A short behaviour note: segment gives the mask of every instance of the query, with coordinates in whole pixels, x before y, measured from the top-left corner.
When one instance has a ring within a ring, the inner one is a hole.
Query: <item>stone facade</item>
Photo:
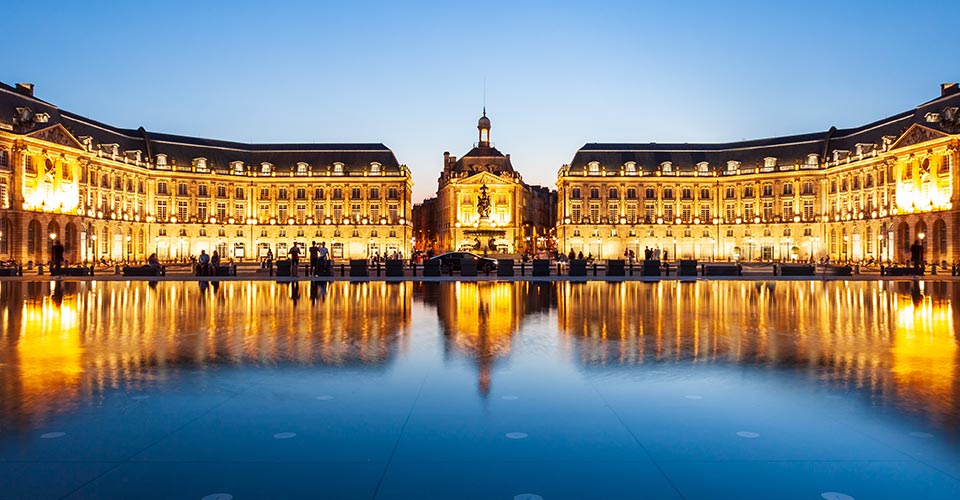
[[[325,242],[335,259],[361,258],[398,253],[409,256],[413,231],[410,219],[412,182],[409,169],[398,163],[392,152],[381,144],[244,144],[115,128],[67,112],[34,97],[32,86],[0,87],[0,258],[39,263],[49,261],[52,238],[62,239],[70,262],[109,261],[142,261],[153,252],[163,260],[187,259],[203,251],[219,250],[225,260],[261,258],[269,250],[280,259],[292,245],[309,246],[312,241]]]
[[[641,259],[645,248],[664,250],[669,257],[708,260],[807,260],[905,262],[912,242],[921,239],[928,264],[960,261],[960,215],[957,190],[960,138],[957,111],[960,95],[956,85],[943,85],[940,97],[911,110],[860,128],[731,144],[586,144],[576,155],[573,162],[560,168],[558,179],[558,235],[560,250],[580,252],[600,258],[620,258],[632,252]]]

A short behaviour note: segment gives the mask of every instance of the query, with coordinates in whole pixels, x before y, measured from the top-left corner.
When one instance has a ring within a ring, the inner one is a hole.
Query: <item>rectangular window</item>
[[[335,222],[339,223],[342,219],[342,204],[334,204],[333,207],[333,217]]]
[[[158,181],[157,186],[157,194],[161,195],[165,195],[168,194],[167,182],[165,181]]]
[[[6,179],[0,179],[0,208],[9,209],[9,197],[7,183]]]
[[[370,204],[370,217],[372,222],[378,222],[380,217],[380,204]]]
[[[793,201],[784,201],[782,205],[782,214],[784,221],[789,221],[793,219],[794,215],[793,205]]]
[[[593,224],[599,222],[600,205],[597,203],[591,203],[589,208],[590,210],[590,219]]]
[[[188,220],[188,205],[186,201],[177,201],[177,216],[179,221],[184,222]]]
[[[361,206],[359,203],[354,203],[352,204],[351,205],[351,217],[355,220],[360,220]]]
[[[725,219],[727,222],[731,222],[735,221],[736,217],[736,205],[732,203],[727,203],[725,210]]]
[[[202,201],[198,203],[198,207],[197,205],[198,212],[197,212],[199,220],[204,223],[208,218],[207,209],[207,201]]]
[[[617,222],[619,218],[619,213],[618,204],[614,203],[610,203],[608,206],[608,211],[607,213],[608,221],[612,223]]]
[[[646,203],[644,207],[644,215],[646,223],[653,223],[656,219],[656,205],[653,203]]]
[[[268,219],[269,218],[271,214],[270,209],[270,205],[266,203],[261,203],[259,206],[259,217],[260,217],[264,219]]]
[[[355,187],[351,189],[351,194],[350,196],[352,200],[357,200],[361,198],[361,192],[360,188]]]
[[[701,204],[700,209],[700,216],[701,222],[707,223],[708,222],[712,222],[712,218],[711,207],[709,204]]]
[[[692,219],[692,206],[689,204],[682,204],[681,207],[681,217],[682,221],[686,222],[690,222]]]
[[[301,200],[307,199],[306,198],[306,188],[300,187],[299,186],[296,190],[296,199]]]
[[[803,218],[808,221],[813,220],[814,216],[814,200],[805,200],[803,203]]]
[[[178,186],[178,195],[181,196],[187,196],[188,194],[188,185],[185,183],[179,183]]]
[[[227,213],[227,207],[226,202],[217,202],[216,207],[216,217],[218,221],[225,221],[227,218],[226,211]]]
[[[237,222],[242,222],[245,218],[245,205],[242,203],[234,203],[234,217]]]
[[[394,204],[390,204],[388,207],[389,218],[392,224],[398,222],[398,205]]]
[[[669,221],[674,221],[674,208],[673,204],[665,204],[663,208],[663,216],[664,220]]]
[[[748,221],[752,221],[755,217],[754,208],[754,204],[751,202],[744,204],[744,218]]]
[[[321,204],[314,204],[314,218],[317,223],[324,221],[324,206]]]
[[[265,187],[262,187],[260,191],[260,197],[258,197],[262,200],[269,200],[270,198],[270,193],[269,188]]]
[[[243,188],[242,187],[238,187],[236,188],[235,189],[235,199],[236,199],[240,200],[245,199],[245,192]]]
[[[581,206],[579,203],[571,204],[571,218],[574,223],[579,223],[581,220]]]
[[[773,201],[764,201],[763,204],[763,219],[766,221],[771,221],[773,218]]]
[[[278,219],[280,222],[284,222],[287,220],[288,216],[287,211],[288,207],[287,204],[278,204]]]
[[[296,216],[297,220],[303,222],[306,218],[306,203],[298,203],[296,206]]]

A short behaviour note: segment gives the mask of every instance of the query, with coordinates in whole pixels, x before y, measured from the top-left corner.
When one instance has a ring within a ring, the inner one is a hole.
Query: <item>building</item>
[[[829,258],[834,261],[903,261],[909,257],[909,245],[918,240],[923,244],[927,263],[960,260],[960,211],[958,207],[958,147],[960,143],[960,91],[957,84],[943,84],[940,96],[911,110],[856,128],[726,144],[586,144],[576,153],[571,163],[560,168],[558,179],[558,239],[562,252],[574,251],[600,258],[621,258],[631,252],[642,258],[644,248],[660,249],[672,257],[706,260],[803,260]]]
[[[204,250],[240,260],[265,256],[270,249],[277,258],[285,256],[290,245],[307,246],[311,241],[326,242],[334,258],[361,258],[398,252],[409,255],[413,233],[410,221],[412,180],[409,171],[384,144],[249,144],[181,136],[114,127],[62,110],[35,97],[32,85],[19,84],[15,87],[0,85],[0,259],[42,263],[48,261],[53,238],[63,239],[69,261],[139,261],[155,251],[161,259],[186,259]]]
[[[548,232],[553,220],[547,221],[543,211],[538,212],[532,191],[512,165],[509,153],[505,155],[493,146],[490,137],[491,123],[484,110],[483,116],[478,121],[479,140],[473,149],[459,159],[445,151],[443,170],[438,181],[435,236],[439,251],[470,250],[474,252],[512,254],[534,251],[535,236]]]

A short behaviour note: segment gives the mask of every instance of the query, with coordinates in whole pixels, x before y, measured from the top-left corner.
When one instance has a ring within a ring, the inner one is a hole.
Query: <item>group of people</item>
[[[197,262],[195,268],[195,274],[198,276],[216,276],[221,262],[221,258],[218,251],[214,250],[213,255],[207,254],[205,250],[201,250],[201,252],[197,259]]]
[[[309,258],[309,264],[307,272],[307,276],[312,276],[329,275],[331,270],[331,263],[329,257],[329,251],[324,241],[318,244],[314,240],[307,251]],[[291,276],[295,277],[299,275],[300,257],[300,248],[295,243],[288,252],[288,256],[291,262]],[[268,260],[272,259],[272,252],[268,251]]]

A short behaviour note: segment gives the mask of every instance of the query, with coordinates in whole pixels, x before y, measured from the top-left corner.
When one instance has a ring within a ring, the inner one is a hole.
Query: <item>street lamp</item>
[[[925,233],[921,232],[917,234],[919,239],[920,239],[921,249],[921,265],[925,265]]]

